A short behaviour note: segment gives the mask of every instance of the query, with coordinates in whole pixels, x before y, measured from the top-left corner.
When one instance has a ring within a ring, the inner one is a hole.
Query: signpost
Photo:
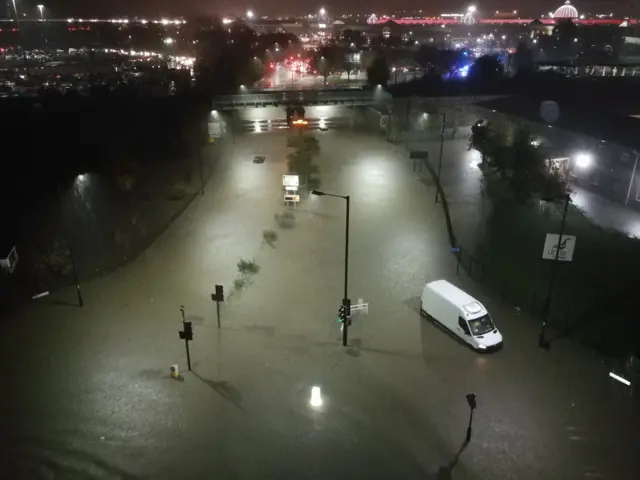
[[[183,305],[180,308],[182,318],[183,326],[183,330],[179,332],[179,338],[184,340],[185,342],[188,370],[191,371],[191,366],[189,345],[189,341],[193,340],[192,322],[187,322],[185,319],[185,310]]]
[[[576,241],[576,237],[572,235],[564,235],[564,229],[569,205],[571,198],[569,193],[564,194],[564,206],[559,234],[547,234],[542,255],[542,259],[549,259],[553,260],[551,277],[547,297],[543,308],[542,321],[538,342],[539,347],[548,351],[550,347],[550,343],[545,339],[545,332],[547,321],[549,316],[550,304],[558,266],[560,261],[570,262],[572,259]]]
[[[285,191],[284,196],[284,204],[292,203],[295,205],[300,201],[300,197],[298,193],[299,185],[299,176],[296,174],[286,174],[282,176],[282,181],[283,187]]]
[[[209,122],[208,125],[208,131],[209,141],[210,143],[214,143],[216,138],[220,138],[222,135],[222,122],[218,121],[213,121],[215,122]]]
[[[211,296],[212,301],[216,302],[216,306],[217,318],[218,328],[222,327],[221,326],[220,317],[220,302],[224,302],[223,285],[215,285],[215,293],[212,293]]]
[[[562,234],[562,238],[557,234],[547,233],[542,254],[543,259],[571,262],[573,257],[577,236]]]
[[[284,188],[285,186],[285,190],[298,190],[299,186],[299,176],[296,174],[284,174],[286,175],[282,175],[282,182]],[[292,188],[287,188],[289,187],[294,187]]]

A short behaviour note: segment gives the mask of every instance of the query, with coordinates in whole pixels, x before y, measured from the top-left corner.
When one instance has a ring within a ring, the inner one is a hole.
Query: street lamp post
[[[344,268],[344,288],[342,305],[346,307],[350,306],[350,302],[348,296],[348,275],[349,253],[349,234],[350,212],[350,196],[346,196],[328,193],[316,190],[312,190],[310,194],[318,196],[328,196],[345,199],[346,203],[345,232],[345,245]],[[347,337],[348,317],[347,320],[343,325],[343,345],[346,345]],[[347,317],[350,315],[349,308],[347,308]]]
[[[444,137],[446,122],[446,113],[442,112],[443,113],[439,113],[442,117],[442,122],[440,140],[440,148],[438,164],[437,171],[437,181],[436,192],[435,203],[439,203],[438,202],[441,186],[441,172],[443,155]]]
[[[551,347],[545,336],[545,332],[549,314],[550,304],[558,268],[559,260],[560,246],[562,242],[570,198],[570,194],[566,194],[564,197],[565,201],[558,240],[558,242],[552,267],[552,272],[547,295],[543,309],[542,321],[539,336],[538,346],[547,350]]]
[[[73,280],[76,287],[77,298],[79,307],[83,307],[84,303],[79,281],[72,242],[68,233],[65,211],[65,195],[61,185],[59,193],[61,208],[61,214],[63,218],[63,235],[69,251],[69,259],[71,264]],[[82,178],[82,174],[74,179],[74,185],[77,180]]]

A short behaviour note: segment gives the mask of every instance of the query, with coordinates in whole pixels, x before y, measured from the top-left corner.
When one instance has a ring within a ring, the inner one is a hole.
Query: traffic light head
[[[338,314],[338,320],[340,323],[344,323],[346,321],[347,317],[347,312],[345,307],[343,306],[342,305],[339,309]]]

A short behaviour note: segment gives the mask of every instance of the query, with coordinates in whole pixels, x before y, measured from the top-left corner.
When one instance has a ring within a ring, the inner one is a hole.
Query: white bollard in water
[[[174,378],[178,378],[180,374],[179,373],[179,368],[178,364],[175,364],[170,366],[171,377]]]

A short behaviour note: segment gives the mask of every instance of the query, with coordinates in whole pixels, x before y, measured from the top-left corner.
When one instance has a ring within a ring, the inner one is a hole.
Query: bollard
[[[179,377],[180,376],[178,363],[170,366],[170,371],[171,377],[175,379]]]

